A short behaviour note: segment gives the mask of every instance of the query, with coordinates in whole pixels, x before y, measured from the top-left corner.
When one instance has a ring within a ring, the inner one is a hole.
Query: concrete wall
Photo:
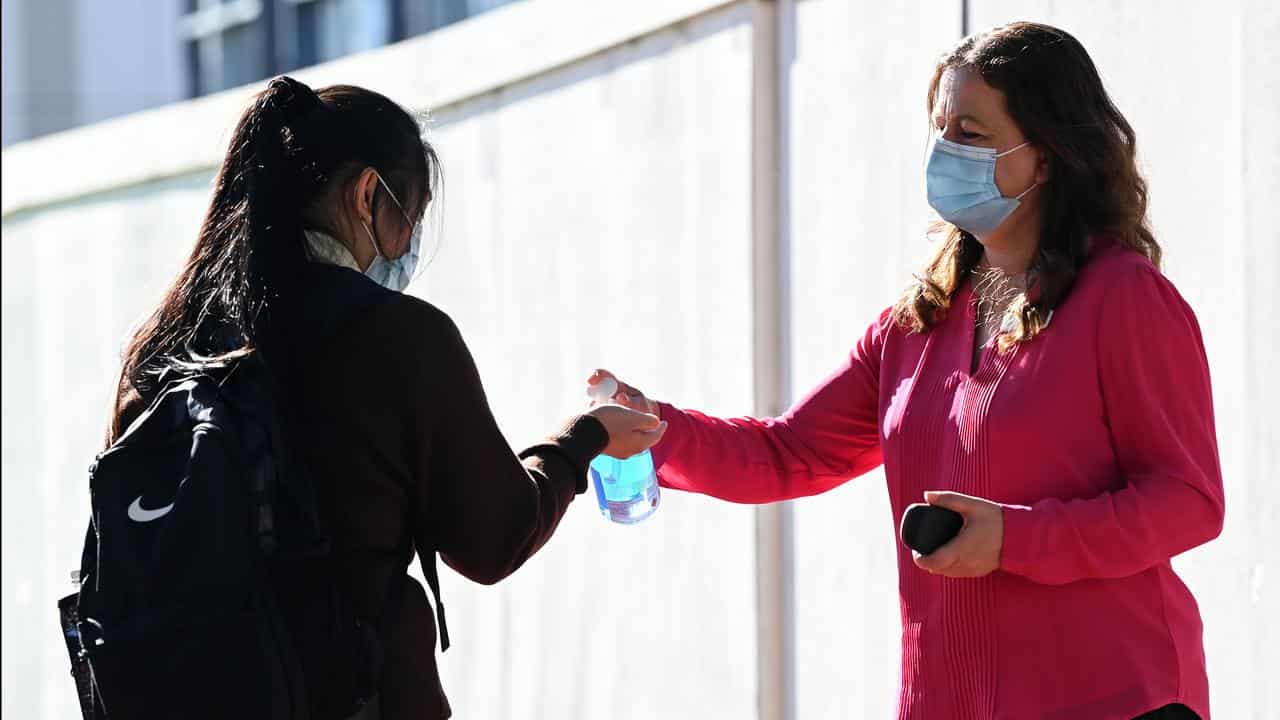
[[[65,649],[57,640],[57,599],[71,591],[68,573],[76,564],[88,517],[87,466],[100,447],[123,335],[156,300],[187,254],[208,200],[207,174],[172,179],[66,202],[50,209],[5,216],[0,254],[3,291],[3,541],[0,545],[3,569],[3,658],[0,673],[0,713],[7,717],[70,718],[77,713]]]
[[[533,80],[438,112],[437,145],[447,165],[442,246],[416,290],[452,313],[473,349],[496,415],[514,443],[531,442],[578,408],[585,376],[598,364],[708,407],[731,411],[749,402],[751,363],[723,363],[720,358],[749,356],[749,171],[750,28],[740,7],[634,42]],[[755,708],[752,509],[668,493],[654,519],[631,529],[612,526],[595,513],[591,496],[576,503],[555,538],[527,568],[496,588],[479,588],[449,573],[443,581],[457,648],[443,656],[444,681],[461,718],[658,718],[751,717]]]
[[[881,13],[882,4],[868,1],[809,0],[795,3],[793,51],[790,60],[789,242],[791,249],[791,400],[801,397],[840,363],[856,340],[902,288],[914,262],[928,249],[922,233],[929,216],[924,194],[923,159],[926,148],[925,90],[937,54],[960,36],[960,16],[953,3],[912,3]],[[897,702],[900,632],[894,528],[882,471],[875,471],[824,495],[794,502],[797,718],[892,717]]]
[[[752,145],[753,12],[750,2],[668,0],[624,4],[547,0],[514,4],[438,33],[299,73],[313,85],[341,81],[372,86],[418,109],[435,109],[433,134],[448,174],[437,255],[412,290],[455,316],[477,359],[494,410],[513,444],[528,443],[577,408],[581,378],[596,365],[611,367],[653,394],[716,413],[748,413],[753,401]],[[782,348],[788,394],[796,398],[832,368],[924,254],[924,89],[935,56],[970,30],[1021,17],[1062,25],[1087,45],[1141,139],[1156,231],[1168,252],[1168,272],[1200,316],[1213,369],[1229,514],[1222,538],[1175,561],[1203,608],[1215,717],[1280,717],[1280,637],[1271,622],[1279,610],[1280,438],[1265,418],[1280,396],[1275,298],[1268,293],[1280,268],[1280,162],[1277,36],[1280,11],[1264,0],[1220,4],[948,1],[891,6],[857,0],[779,0],[781,92],[779,153],[786,334]],[[875,473],[791,508],[792,653],[776,664],[757,658],[755,510],[669,492],[657,516],[634,529],[610,526],[584,497],[543,552],[506,584],[481,589],[445,571],[444,584],[456,646],[441,658],[444,682],[460,718],[757,718],[758,668],[780,667],[794,678],[788,718],[889,717],[896,698],[899,632],[891,522],[882,474]],[[3,649],[0,712],[7,717],[71,718],[74,705],[53,609],[77,556],[88,504],[84,467],[96,448],[122,336],[161,291],[191,245],[225,135],[249,94],[243,89],[9,148],[3,158]]]

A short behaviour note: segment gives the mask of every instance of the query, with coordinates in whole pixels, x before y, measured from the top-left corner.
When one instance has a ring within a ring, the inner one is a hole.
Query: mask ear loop
[[[406,222],[411,228],[415,226],[405,210],[403,205],[395,194],[375,168],[375,175],[382,186],[397,206]]]
[[[433,256],[424,259],[422,255],[426,232],[426,222],[425,217],[415,225],[410,238],[409,252],[414,252],[416,249],[415,264],[410,282],[413,282],[423,275]]]
[[[1040,183],[1036,182],[1029,187],[1013,199],[1017,200],[1021,200],[1022,198],[1040,185]]]
[[[1030,140],[1023,143],[1001,153],[998,153],[993,157],[998,158],[1003,157],[1032,144]],[[1014,197],[1015,200],[1020,200],[1041,184],[1037,182],[1033,182],[1033,184],[1021,193]]]
[[[370,225],[362,221],[360,225],[365,229],[368,236],[375,251],[375,260],[379,258],[390,261],[382,252],[374,234],[371,229]],[[399,208],[400,203],[382,178],[378,171],[374,169],[375,175],[380,183],[392,198]],[[404,208],[400,208],[402,213]],[[370,266],[372,266],[372,260]]]
[[[372,232],[370,226],[362,221],[361,223],[371,241],[371,243],[375,251],[375,259],[380,258],[386,259],[382,253],[373,233]]]
[[[420,256],[422,240],[422,236],[425,231],[425,217],[417,222],[413,221],[398,198],[375,168],[375,174],[384,189],[392,199],[401,213],[406,223],[411,229],[411,233],[409,246],[406,250],[406,254],[414,252],[416,244],[418,254],[415,258],[415,263],[412,275],[408,282],[412,283],[424,274],[426,266],[430,264],[430,259],[425,264]],[[434,258],[434,251],[431,257]]]
[[[389,263],[393,263],[397,269],[402,270],[402,261],[412,254],[414,263],[412,272],[406,281],[406,286],[411,284],[423,275],[427,264],[421,261],[421,251],[422,235],[424,231],[424,219],[414,223],[395,193],[389,186],[379,172],[375,169],[375,175],[380,183],[400,212],[405,222],[410,228],[410,240],[404,254],[394,260],[378,252]],[[373,235],[369,233],[372,240]],[[375,240],[375,251],[377,249]]]
[[[1003,152],[998,153],[993,157],[999,158],[1010,154],[1014,152],[1030,145],[1031,141],[1028,140],[1023,143]]]

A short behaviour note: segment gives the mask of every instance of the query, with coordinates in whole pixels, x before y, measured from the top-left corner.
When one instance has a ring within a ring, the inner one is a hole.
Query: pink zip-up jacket
[[[902,625],[900,720],[1126,720],[1169,703],[1183,703],[1208,720],[1208,690],[1200,614],[1193,596],[1171,567],[1170,559],[1219,535],[1225,509],[1207,361],[1196,317],[1174,287],[1146,258],[1111,241],[1098,240],[1076,283],[1039,336],[1003,354],[990,345],[971,374],[975,326],[971,286],[959,289],[947,318],[925,335],[905,331],[882,313],[834,373],[782,417],[721,419],[660,403],[669,430],[654,452],[662,486],[745,503],[766,503],[822,493],[883,464],[895,522],[927,490],[951,490],[1004,504],[1004,536],[999,569],[983,578],[952,579],[923,572],[896,536],[869,536],[860,541],[897,544]]]

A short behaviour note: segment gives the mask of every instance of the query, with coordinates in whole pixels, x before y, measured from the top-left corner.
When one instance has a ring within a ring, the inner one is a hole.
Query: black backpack
[[[259,353],[217,367],[165,372],[152,405],[95,462],[90,471],[92,516],[82,556],[79,593],[59,602],[65,635],[86,718],[262,718],[272,720],[327,720],[352,717],[376,696],[381,666],[380,617],[394,616],[413,549],[411,531],[401,544],[398,570],[378,621],[360,619],[335,583],[326,536],[307,474],[288,452],[276,403],[284,401]],[[321,279],[312,311],[327,331],[341,327],[341,320],[392,295],[356,273],[326,266],[311,266]],[[424,566],[442,619],[433,553]]]

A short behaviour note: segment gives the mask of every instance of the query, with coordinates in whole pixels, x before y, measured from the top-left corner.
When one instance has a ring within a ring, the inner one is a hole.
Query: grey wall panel
[[[796,3],[794,57],[789,73],[791,101],[788,180],[790,200],[792,400],[799,398],[836,367],[879,313],[892,303],[929,247],[924,235],[930,216],[924,195],[923,162],[929,134],[924,102],[936,56],[960,36],[959,4],[943,2],[895,5],[891,13],[880,3],[833,0],[806,0]],[[894,529],[882,472],[875,471],[824,495],[797,501],[794,510],[797,718],[891,717],[897,698],[900,635]]]
[[[750,26],[740,9],[712,15],[543,77],[438,113],[434,135],[447,171],[442,242],[430,269],[413,289],[452,313],[472,347],[497,417],[514,443],[531,442],[580,407],[586,376],[594,366],[608,367],[654,396],[714,412],[742,413],[750,410],[749,165]],[[751,509],[668,492],[658,513],[639,527],[611,526],[595,512],[593,496],[581,497],[550,544],[511,580],[495,588],[478,588],[449,573],[443,581],[457,645],[441,659],[445,682],[460,716],[528,718],[752,717],[755,711],[753,515]]]
[[[1245,302],[1240,353],[1243,357],[1245,410],[1240,414],[1243,458],[1236,488],[1243,488],[1245,499],[1227,522],[1244,526],[1242,555],[1232,559],[1248,577],[1245,596],[1236,600],[1236,609],[1244,613],[1245,636],[1240,644],[1223,652],[1231,659],[1214,667],[1215,677],[1233,672],[1251,675],[1250,706],[1243,700],[1225,700],[1226,707],[1240,706],[1257,718],[1280,717],[1280,634],[1274,619],[1280,611],[1280,492],[1275,481],[1280,475],[1280,431],[1271,419],[1280,396],[1280,341],[1275,330],[1280,326],[1280,302],[1275,294],[1280,281],[1280,204],[1275,197],[1280,184],[1280,69],[1280,6],[1268,0],[1246,0],[1236,21],[1241,33],[1241,93],[1238,118],[1241,134],[1239,168],[1241,172],[1243,271]]]
[[[207,174],[158,183],[5,218],[3,225],[3,421],[3,575],[3,716],[61,718],[79,716],[65,649],[58,639],[56,600],[71,591],[68,572],[77,566],[89,510],[87,467],[101,444],[123,338],[159,296],[191,247],[209,194]]]

